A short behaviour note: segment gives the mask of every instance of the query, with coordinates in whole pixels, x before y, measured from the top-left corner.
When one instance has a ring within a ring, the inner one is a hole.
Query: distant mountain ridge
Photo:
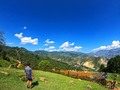
[[[107,62],[106,59],[99,57],[94,57],[84,53],[78,52],[63,52],[59,51],[49,52],[41,50],[37,50],[39,51],[35,51],[34,53],[40,56],[47,57],[55,60],[58,61],[64,62],[70,64],[68,65],[72,65],[78,67],[85,67],[93,69],[98,69],[99,68],[101,64],[105,64],[106,66]]]
[[[7,55],[9,59],[10,57],[10,62],[13,57],[14,61],[17,60],[18,60],[25,63],[29,61],[29,62],[33,63],[34,66],[32,67],[37,68],[36,66],[37,66],[40,61],[44,60],[48,60],[56,66],[59,66],[60,68],[68,66],[68,67],[71,66],[78,68],[83,70],[92,70],[90,69],[94,70],[98,70],[101,64],[107,65],[105,64],[107,64],[107,60],[104,58],[98,57],[94,57],[94,56],[79,52],[70,52],[56,51],[50,52],[41,50],[33,51],[28,51],[27,49],[20,47],[22,48],[16,47],[12,47],[4,46],[3,50],[6,52],[6,57]]]
[[[118,55],[120,55],[120,48],[115,48],[117,49],[106,50],[102,50],[92,53],[90,53],[87,55],[99,57],[103,57],[109,59],[114,57]]]
[[[41,50],[38,50],[34,52],[36,54],[40,56],[47,57],[58,61],[65,62],[71,64],[72,63],[76,63],[76,62],[81,60],[82,61],[78,63],[83,63],[81,62],[86,61],[86,58],[87,60],[90,56],[84,53],[78,52],[68,52],[70,51],[65,52],[61,51],[57,51],[49,52]]]

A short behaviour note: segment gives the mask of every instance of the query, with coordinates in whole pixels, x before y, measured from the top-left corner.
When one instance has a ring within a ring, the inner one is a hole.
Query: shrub
[[[0,59],[0,66],[3,67],[8,67],[10,64],[11,63],[5,60]]]

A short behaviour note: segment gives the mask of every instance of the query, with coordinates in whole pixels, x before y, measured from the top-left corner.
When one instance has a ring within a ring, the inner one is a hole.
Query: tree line
[[[112,58],[108,61],[107,66],[106,68],[103,64],[100,66],[99,72],[100,71],[101,72],[105,72],[116,73],[120,73],[120,55],[117,56]]]

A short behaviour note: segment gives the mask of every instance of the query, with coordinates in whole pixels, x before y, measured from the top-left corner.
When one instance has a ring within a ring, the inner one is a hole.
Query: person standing
[[[102,75],[105,79],[108,77],[108,76],[106,72]]]
[[[32,72],[32,68],[30,67],[30,63],[27,63],[27,67],[25,69],[25,76],[27,80],[27,88],[32,88],[32,81],[34,77]]]

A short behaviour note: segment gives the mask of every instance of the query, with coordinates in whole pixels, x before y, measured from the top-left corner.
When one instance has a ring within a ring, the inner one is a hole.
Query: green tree
[[[47,60],[42,60],[39,64],[40,68],[46,71],[48,69],[51,67],[51,63]]]
[[[4,45],[4,39],[3,34],[4,34],[1,30],[0,33],[0,45]]]
[[[107,64],[107,71],[113,73],[120,73],[120,56],[116,56],[116,57],[110,59]]]
[[[101,64],[100,69],[97,71],[102,72],[106,71],[105,70],[105,68],[104,64]]]
[[[0,31],[0,56],[3,56],[3,48],[4,42],[3,33],[4,32]]]

